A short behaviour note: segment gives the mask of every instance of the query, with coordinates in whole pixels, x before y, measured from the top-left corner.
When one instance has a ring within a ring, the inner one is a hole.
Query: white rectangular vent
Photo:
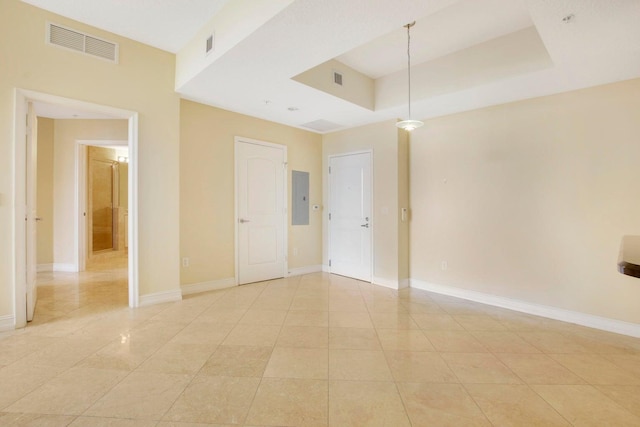
[[[343,84],[343,75],[340,73],[336,71],[333,71],[333,79],[335,84],[342,86]]]
[[[213,50],[214,44],[214,36],[213,34],[209,36],[206,41],[206,48],[205,53],[208,54]]]
[[[95,37],[75,30],[51,23],[47,23],[47,43],[86,54],[113,62],[118,64],[118,52],[119,48],[118,44]]]
[[[315,121],[302,124],[299,126],[318,132],[322,133],[339,129],[343,127],[342,125],[331,122],[326,120],[321,119]]]

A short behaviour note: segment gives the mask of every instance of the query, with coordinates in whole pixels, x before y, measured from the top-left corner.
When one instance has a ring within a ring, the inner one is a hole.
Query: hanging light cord
[[[410,28],[415,25],[415,21],[404,26],[407,28],[407,48],[408,68],[407,66],[408,74],[408,106],[409,120],[412,117],[411,112],[411,69],[410,46]]]

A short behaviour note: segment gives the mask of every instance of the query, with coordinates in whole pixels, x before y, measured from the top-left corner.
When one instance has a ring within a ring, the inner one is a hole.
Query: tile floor
[[[13,426],[275,426],[640,426],[640,340],[416,290],[394,291],[339,276],[317,273],[190,296],[180,302],[128,310],[125,268],[76,274],[43,274],[36,319],[26,329],[0,335],[0,426]]]

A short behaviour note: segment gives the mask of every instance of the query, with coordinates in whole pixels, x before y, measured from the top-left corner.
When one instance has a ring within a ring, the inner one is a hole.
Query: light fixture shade
[[[407,131],[411,131],[415,129],[424,125],[423,121],[407,119],[409,120],[404,120],[396,123],[396,126],[401,129],[403,129]]]

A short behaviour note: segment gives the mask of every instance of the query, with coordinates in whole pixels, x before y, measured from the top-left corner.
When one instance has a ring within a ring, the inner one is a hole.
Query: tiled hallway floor
[[[228,425],[262,426],[542,426],[640,426],[640,340],[414,290],[394,291],[342,277],[318,273],[190,296],[179,302],[137,309],[126,308],[126,281],[119,270],[94,272],[86,276],[51,277],[52,283],[40,287],[39,316],[24,330],[0,335],[0,426],[183,426]],[[82,283],[92,279],[94,287]]]

